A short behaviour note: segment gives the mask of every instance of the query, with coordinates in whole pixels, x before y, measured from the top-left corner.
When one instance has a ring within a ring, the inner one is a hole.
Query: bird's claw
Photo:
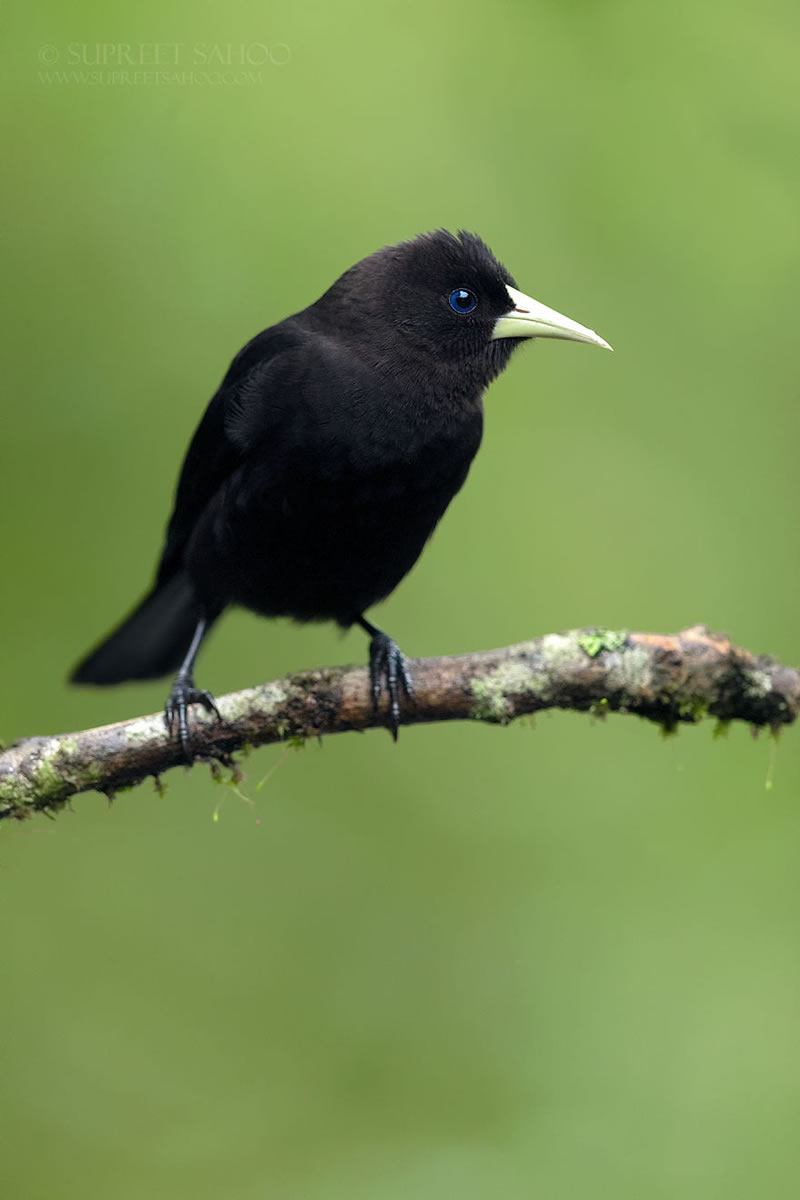
[[[377,711],[382,689],[385,683],[389,699],[389,728],[393,739],[397,741],[401,714],[399,698],[401,689],[407,698],[414,698],[413,681],[405,658],[394,641],[386,634],[379,630],[372,638],[370,643],[369,660],[371,691],[373,710]]]
[[[188,716],[189,705],[198,704],[221,721],[222,717],[217,707],[213,696],[209,691],[196,688],[192,678],[179,676],[175,682],[165,706],[164,719],[170,737],[178,736],[188,764],[193,764],[194,756],[189,739]]]

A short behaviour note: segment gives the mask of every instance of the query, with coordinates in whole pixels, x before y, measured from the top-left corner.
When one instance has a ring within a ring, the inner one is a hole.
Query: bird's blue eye
[[[450,294],[448,298],[451,308],[456,312],[460,314],[466,314],[471,312],[477,307],[477,296],[472,292],[466,289],[461,288],[453,290]]]

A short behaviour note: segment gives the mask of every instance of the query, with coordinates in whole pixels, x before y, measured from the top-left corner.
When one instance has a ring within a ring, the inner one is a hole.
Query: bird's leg
[[[208,630],[209,622],[202,617],[197,623],[191,643],[175,680],[165,707],[164,717],[166,726],[170,736],[178,735],[187,761],[191,765],[194,758],[189,739],[188,720],[188,709],[191,704],[201,704],[206,711],[212,713],[220,720],[222,719],[211,692],[196,688],[193,677],[195,661],[201,644]]]
[[[389,698],[389,728],[394,740],[397,740],[400,721],[400,708],[399,697],[401,688],[406,697],[414,698],[414,687],[410,672],[405,658],[392,638],[366,620],[363,616],[358,616],[357,623],[370,635],[369,666],[373,709],[377,711],[382,688],[385,682]]]

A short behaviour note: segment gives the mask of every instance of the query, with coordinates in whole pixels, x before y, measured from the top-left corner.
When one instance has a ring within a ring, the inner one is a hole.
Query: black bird
[[[133,613],[73,671],[74,682],[106,685],[178,672],[164,712],[168,730],[179,736],[188,760],[192,759],[187,714],[192,703],[218,714],[211,694],[194,686],[194,663],[203,638],[226,607],[235,603],[267,616],[289,616],[300,622],[332,620],[345,628],[357,623],[368,633],[372,698],[377,707],[384,683],[388,693],[388,723],[395,739],[400,719],[400,693],[414,694],[407,662],[392,639],[363,615],[372,606],[389,595],[412,567],[451,500],[463,484],[482,437],[482,392],[503,369],[522,338],[565,338],[610,348],[598,335],[518,291],[513,278],[477,235],[439,231],[375,252],[348,270],[313,305],[258,334],[237,354],[194,435],[186,455],[154,585]]]

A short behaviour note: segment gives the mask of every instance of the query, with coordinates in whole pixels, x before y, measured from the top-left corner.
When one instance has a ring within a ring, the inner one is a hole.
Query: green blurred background
[[[234,352],[252,333],[313,300],[346,266],[381,245],[438,226],[478,230],[532,295],[600,331],[616,354],[551,341],[524,348],[488,395],[486,440],[468,482],[419,565],[378,615],[409,655],[470,651],[584,623],[668,631],[702,620],[755,650],[799,662],[797,343],[800,17],[796,4],[481,3],[326,4],[139,5],[125,13],[78,0],[66,10],[50,1],[22,14],[5,38],[5,394],[3,432],[2,738],[76,728],[158,709],[168,684],[79,692],[64,684],[68,667],[136,600],[152,572],[180,458],[196,421]],[[243,800],[201,769],[169,775],[163,799],[146,785],[112,804],[90,794],[60,817],[0,829],[3,942],[0,1187],[7,1198],[370,1198],[797,1197],[800,1106],[800,761],[793,731],[778,743],[772,789],[767,789],[771,742],[738,728],[713,741],[711,722],[668,740],[637,721],[560,715],[505,729],[456,725],[336,738],[285,756],[271,748],[249,758]],[[299,668],[365,659],[365,638],[229,614],[200,660],[199,682],[219,693]],[[129,43],[137,65],[114,81],[118,44]],[[100,71],[99,82],[58,80],[57,70]],[[168,79],[145,76],[157,42]]]

